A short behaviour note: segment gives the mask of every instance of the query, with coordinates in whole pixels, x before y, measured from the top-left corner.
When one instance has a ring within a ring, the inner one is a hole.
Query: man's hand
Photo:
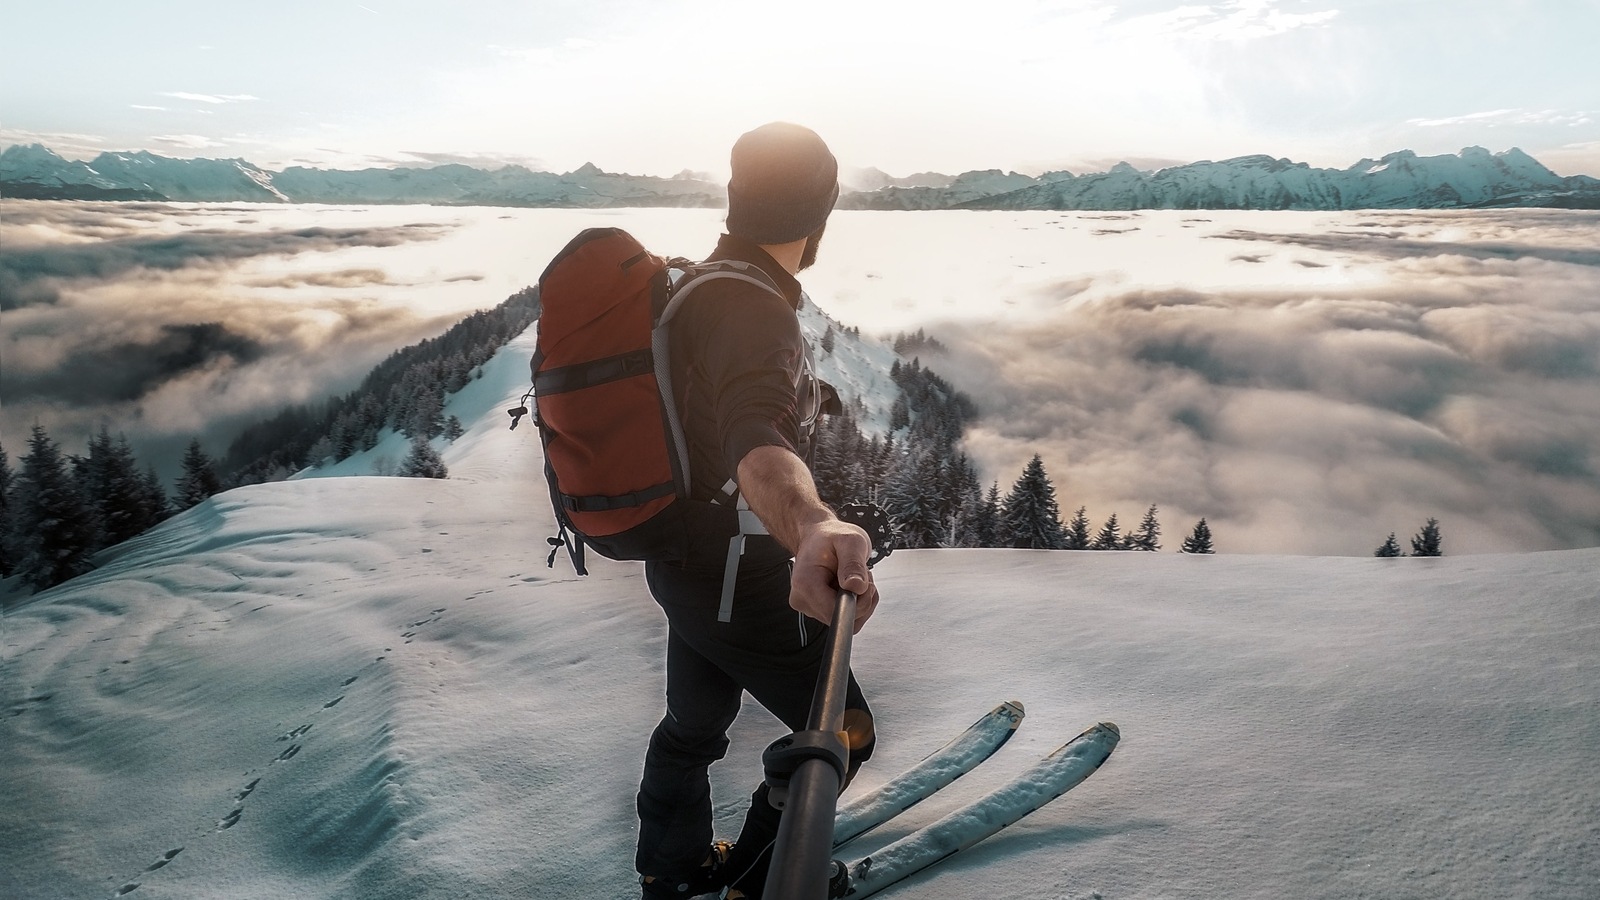
[[[759,446],[748,452],[738,465],[738,482],[743,495],[774,538],[796,555],[791,582],[790,605],[805,615],[830,625],[839,589],[857,594],[857,612],[853,628],[857,633],[872,614],[879,598],[867,566],[872,544],[862,528],[840,521],[818,497],[810,474],[802,461],[785,447]]]
[[[857,595],[856,614],[852,633],[858,633],[873,613],[878,601],[878,592],[867,565],[871,552],[871,543],[865,531],[854,525],[831,519],[818,524],[803,536],[797,549],[791,580],[790,605],[798,611],[825,624],[830,623],[837,604],[837,594],[841,589]]]

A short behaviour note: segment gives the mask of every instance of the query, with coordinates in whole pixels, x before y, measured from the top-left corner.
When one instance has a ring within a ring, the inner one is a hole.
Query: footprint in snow
[[[342,694],[341,696],[325,703],[322,708],[327,709],[331,708],[339,703],[345,698]]]
[[[147,872],[152,872],[164,867],[170,863],[183,851],[184,847],[180,847],[169,850],[144,870]]]
[[[40,704],[48,702],[53,696],[53,694],[44,694],[27,698],[11,707],[10,714],[13,717],[22,715],[30,709],[35,708]]]
[[[236,795],[235,800],[236,803],[244,801],[247,797],[251,795],[262,779],[258,778],[248,784]]]
[[[439,621],[447,608],[435,608],[432,612],[429,618],[410,623],[405,626],[408,630],[399,634],[407,643],[412,643],[411,639],[417,635],[417,629],[430,625]]]

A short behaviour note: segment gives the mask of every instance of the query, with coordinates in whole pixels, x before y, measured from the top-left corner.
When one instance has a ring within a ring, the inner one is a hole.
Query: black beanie
[[[784,122],[773,122],[743,134],[734,145],[731,157],[732,176],[728,185],[728,211],[726,223],[727,233],[760,244],[783,244],[806,238],[823,226],[838,196],[837,162],[821,138],[809,128]]]

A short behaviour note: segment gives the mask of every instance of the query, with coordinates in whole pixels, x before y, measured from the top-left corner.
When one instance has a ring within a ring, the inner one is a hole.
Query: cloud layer
[[[967,443],[984,476],[1008,487],[1034,452],[1043,456],[1066,513],[1084,504],[1097,525],[1115,511],[1125,523],[1159,503],[1168,550],[1204,515],[1222,552],[1368,554],[1393,530],[1404,540],[1432,515],[1442,520],[1448,553],[1600,546],[1600,212],[1529,211],[1336,213],[1154,212],[1107,216],[1063,213],[836,213],[818,265],[804,276],[813,299],[845,323],[883,334],[925,326],[952,350],[926,362],[976,398],[983,414]],[[9,203],[0,219],[6,311],[0,321],[1,435],[14,458],[39,420],[73,452],[100,423],[128,433],[147,458],[176,458],[193,434],[226,435],[283,405],[346,390],[386,354],[532,282],[555,251],[583,226],[621,225],[661,252],[691,255],[709,250],[721,223],[716,210],[432,210]]]
[[[1347,232],[1222,232],[1215,238],[1243,249],[1239,264],[1310,248],[1323,266],[1381,266],[1385,277],[1331,288],[1115,290],[1071,304],[1042,321],[998,327],[950,326],[935,330],[953,349],[948,361],[929,361],[975,393],[985,415],[968,443],[1005,489],[1031,453],[1042,452],[1068,510],[1086,504],[1097,521],[1116,511],[1125,522],[1153,502],[1163,506],[1169,548],[1203,515],[1226,550],[1346,554],[1370,552],[1392,530],[1408,537],[1431,515],[1443,520],[1449,551],[1527,550],[1600,545],[1600,252],[1600,215],[1494,214],[1482,220],[1385,215]]]
[[[252,210],[211,207],[202,213],[155,204],[14,204],[5,209],[6,253],[0,259],[0,304],[5,310],[0,336],[0,365],[5,395],[0,417],[6,449],[14,458],[26,451],[27,428],[38,421],[70,452],[80,452],[83,437],[103,424],[126,433],[147,460],[169,475],[183,444],[197,435],[219,454],[238,427],[294,403],[312,401],[349,388],[393,348],[439,333],[459,312],[420,312],[375,293],[394,288],[385,271],[367,266],[342,266],[340,254],[411,245],[438,237],[445,229],[435,224],[361,227],[271,228],[254,223]],[[309,259],[329,261],[326,267],[285,272],[282,267]],[[207,218],[229,221],[229,227],[214,227]]]

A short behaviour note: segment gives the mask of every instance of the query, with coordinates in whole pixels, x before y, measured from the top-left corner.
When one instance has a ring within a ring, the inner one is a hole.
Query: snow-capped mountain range
[[[1099,173],[1050,172],[1038,177],[997,170],[969,171],[953,178],[930,172],[896,179],[876,169],[850,170],[840,208],[889,210],[980,209],[1028,210],[1237,209],[1335,210],[1377,208],[1535,207],[1600,208],[1600,178],[1558,175],[1518,148],[1496,153],[1470,146],[1459,153],[1422,157],[1406,149],[1336,170],[1259,155],[1142,171],[1125,162]],[[242,159],[172,159],[147,152],[103,153],[89,162],[67,160],[40,144],[10,146],[0,156],[0,196],[13,198],[377,204],[406,203],[491,206],[596,208],[680,206],[715,207],[725,204],[724,186],[687,171],[671,178],[607,173],[590,163],[563,175],[515,166],[486,170],[458,164],[421,168],[339,170],[293,167],[275,173]]]
[[[1257,154],[1218,162],[1206,161],[1144,173],[1123,162],[1106,172],[1078,176],[1053,172],[1033,184],[1004,194],[960,201],[955,206],[986,209],[1271,209],[1334,210],[1380,208],[1438,208],[1504,206],[1576,206],[1592,208],[1600,204],[1600,180],[1586,176],[1561,177],[1518,148],[1494,154],[1481,147],[1467,147],[1458,154],[1421,157],[1408,149],[1391,153],[1378,160],[1364,159],[1345,169],[1323,169]]]
[[[351,203],[372,204],[404,203],[532,207],[596,207],[719,206],[725,201],[724,188],[686,173],[670,178],[606,173],[589,163],[567,174],[532,171],[518,165],[490,171],[454,164],[425,168],[338,170],[292,167],[276,173],[244,160],[173,159],[142,151],[127,153],[103,153],[89,162],[66,160],[41,145],[13,145],[0,154],[0,195],[17,198],[52,199],[132,199],[213,202]]]

